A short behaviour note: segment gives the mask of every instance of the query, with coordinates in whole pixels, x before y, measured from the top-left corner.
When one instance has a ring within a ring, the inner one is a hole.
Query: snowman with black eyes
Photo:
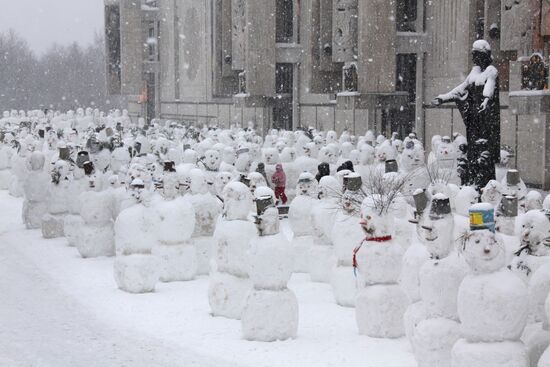
[[[459,250],[470,269],[470,273],[463,280],[458,290],[457,307],[462,338],[454,344],[451,355],[451,366],[456,367],[470,367],[475,366],[492,367],[502,366],[525,367],[530,366],[525,346],[520,338],[527,322],[527,287],[516,274],[506,269],[506,253],[500,237],[494,233],[494,209],[489,203],[481,203],[470,207],[470,230],[463,237]]]

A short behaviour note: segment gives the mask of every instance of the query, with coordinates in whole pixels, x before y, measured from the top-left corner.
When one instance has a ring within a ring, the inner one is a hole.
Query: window
[[[294,28],[294,17],[293,0],[276,0],[276,43],[289,43],[293,42]]]
[[[417,8],[417,0],[398,0],[397,5],[397,15],[396,19],[397,23],[397,32],[416,32]]]

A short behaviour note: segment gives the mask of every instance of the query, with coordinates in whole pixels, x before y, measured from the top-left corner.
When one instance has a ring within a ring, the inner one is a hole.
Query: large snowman
[[[313,232],[311,218],[311,213],[316,201],[315,196],[317,193],[317,184],[313,175],[308,172],[303,172],[298,179],[296,191],[296,196],[290,205],[289,210],[289,219],[291,228],[294,235],[291,242],[294,249],[294,272],[306,272],[309,270],[308,255],[313,243]]]
[[[286,286],[293,272],[292,248],[286,239],[279,231],[279,213],[273,204],[275,200],[273,190],[267,189],[272,192],[268,195],[257,198],[256,202],[258,211],[257,221],[258,236],[251,241],[249,254],[250,276],[253,284],[253,288],[247,297],[241,320],[243,339],[266,342],[287,339],[296,337],[298,325],[298,304],[295,294]]]
[[[524,345],[519,339],[526,324],[527,316],[527,290],[525,285],[516,275],[505,268],[506,258],[504,247],[500,240],[491,230],[494,230],[493,209],[491,205],[483,203],[474,205],[470,210],[470,221],[472,230],[464,236],[461,252],[470,269],[470,274],[466,276],[460,286],[457,299],[458,313],[460,319],[462,339],[456,341],[452,351],[452,367],[495,367],[499,366],[524,367],[529,365],[527,353]]]
[[[191,236],[195,227],[195,213],[192,205],[184,198],[178,195],[178,176],[173,172],[165,172],[161,193],[161,197],[153,203],[154,215],[157,219],[157,226],[154,232],[158,245],[152,248],[152,253],[158,257],[160,264],[160,280],[164,282],[192,280],[195,276],[197,271],[197,256],[195,247],[191,243]]]
[[[114,277],[119,289],[131,293],[142,293],[154,291],[155,285],[158,281],[160,273],[159,260],[153,253],[153,249],[156,245],[157,241],[155,233],[159,229],[157,218],[150,211],[150,195],[141,179],[134,179],[130,186],[131,194],[135,201],[134,205],[123,210],[119,215],[115,223],[115,234],[116,256],[114,263]]]
[[[256,229],[253,223],[247,219],[252,200],[250,192],[247,186],[240,182],[231,182],[223,189],[223,210],[221,218],[217,222],[214,234],[214,246],[212,266],[209,282],[208,299],[213,316],[221,316],[234,319],[240,319],[247,295],[252,286],[249,277],[247,255],[251,240],[256,237]]]
[[[422,267],[419,274],[420,286],[420,294],[425,312],[426,320],[419,322],[414,331],[413,342],[415,353],[419,366],[451,366],[451,349],[460,336],[457,309],[457,296],[459,287],[468,270],[466,263],[454,250],[454,220],[451,210],[449,198],[441,194],[436,194],[432,200],[429,217],[423,222],[421,235],[431,257]]]
[[[404,324],[403,317],[408,304],[408,300],[398,283],[404,249],[393,237],[394,232],[393,217],[388,211],[389,206],[381,204],[385,201],[379,196],[383,194],[370,193],[364,200],[362,206],[360,224],[366,236],[359,247],[354,250],[358,272],[358,291],[356,301],[356,320],[360,334],[380,338],[396,338],[404,335]]]
[[[361,243],[365,236],[359,224],[360,218],[360,207],[365,195],[362,190],[362,180],[360,175],[352,173],[344,177],[344,192],[340,204],[339,209],[335,217],[334,224],[330,237],[333,244],[336,257],[336,266],[333,267],[330,279],[336,303],[341,306],[348,307],[354,307],[357,292],[356,279],[354,275],[353,260],[353,250]]]
[[[209,264],[214,243],[213,237],[215,226],[222,209],[222,205],[219,199],[212,195],[208,190],[206,179],[204,173],[199,169],[192,169],[189,174],[191,182],[190,191],[185,197],[192,204],[195,214],[195,226],[192,238],[192,242],[197,252],[197,260],[198,262],[197,275],[204,275],[209,273]]]
[[[47,212],[48,193],[44,190],[49,184],[50,178],[48,174],[44,172],[45,156],[42,152],[36,151],[31,154],[29,161],[29,173],[23,186],[25,199],[23,203],[22,217],[27,229],[36,229],[41,228],[42,222],[42,218]]]

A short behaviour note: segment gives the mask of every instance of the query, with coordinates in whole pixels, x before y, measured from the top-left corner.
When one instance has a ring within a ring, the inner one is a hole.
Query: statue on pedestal
[[[495,164],[499,162],[500,154],[500,110],[498,70],[492,65],[491,46],[484,40],[476,40],[473,45],[472,54],[474,66],[465,81],[449,92],[438,96],[432,101],[432,105],[437,106],[447,102],[456,102],[466,127],[468,147],[467,152],[467,168],[469,180],[468,184],[472,184],[482,189],[491,179],[495,179]]]

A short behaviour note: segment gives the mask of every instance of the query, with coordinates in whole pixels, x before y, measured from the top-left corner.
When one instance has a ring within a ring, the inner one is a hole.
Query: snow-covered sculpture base
[[[186,281],[194,279],[197,271],[197,263],[196,248],[189,244],[169,245],[158,244],[160,245],[153,247],[153,254],[157,256],[160,261],[160,266],[159,270],[160,274],[160,280],[164,282],[179,281]]]
[[[453,347],[452,352],[453,367],[525,367],[529,366],[528,356],[523,343],[519,342],[506,341],[491,343],[470,343],[461,338]],[[542,365],[539,362],[539,367]]]
[[[298,311],[298,303],[295,294],[288,289],[282,290],[260,290],[254,289],[248,296],[242,318],[242,331],[244,339],[249,340],[269,342],[279,340],[283,340],[296,337],[298,325],[299,312]]]
[[[213,316],[220,316],[240,320],[247,296],[252,286],[251,279],[238,277],[225,273],[218,272],[210,273],[210,281],[208,293],[209,301]]]
[[[398,338],[405,334],[403,317],[408,305],[407,297],[398,284],[379,284],[365,287],[358,292],[356,303],[356,320],[360,334],[380,338]]]
[[[58,238],[64,236],[64,220],[65,214],[45,214],[42,219],[41,229],[43,238],[48,239]]]
[[[115,240],[114,242],[115,235],[112,221],[101,225],[91,225],[83,223],[80,227],[78,234],[78,240],[76,243],[76,247],[78,251],[83,258],[89,258],[103,256],[114,256],[115,252]]]
[[[114,264],[114,277],[117,284],[118,288],[124,291],[132,293],[140,293],[153,292],[156,284],[159,278],[159,262],[156,256],[149,254],[134,254],[130,255],[120,255],[116,256]]]

